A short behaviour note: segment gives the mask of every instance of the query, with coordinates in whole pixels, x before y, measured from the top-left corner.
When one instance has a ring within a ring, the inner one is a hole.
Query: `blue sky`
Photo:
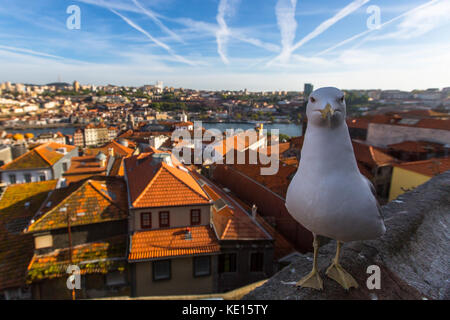
[[[450,86],[450,0],[225,0],[2,0],[0,4],[0,81],[43,84],[56,81],[59,77],[64,81],[71,82],[75,79],[85,84],[110,84],[139,86],[161,80],[167,85],[199,89],[302,90],[304,82],[310,82],[317,86],[335,86],[347,89],[410,89]],[[81,14],[81,29],[71,30],[65,26],[70,15],[65,11],[70,4],[79,6]],[[374,6],[380,13],[380,28],[368,29],[367,22],[374,13],[366,11]]]

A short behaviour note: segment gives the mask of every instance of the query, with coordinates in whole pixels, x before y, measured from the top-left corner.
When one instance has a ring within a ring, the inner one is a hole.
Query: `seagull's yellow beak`
[[[329,103],[327,103],[327,104],[323,110],[319,110],[323,119],[325,119],[331,117],[334,113],[334,111]]]

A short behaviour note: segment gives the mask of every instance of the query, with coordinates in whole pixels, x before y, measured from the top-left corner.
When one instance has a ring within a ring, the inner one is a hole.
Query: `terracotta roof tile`
[[[72,250],[72,263],[80,267],[80,274],[86,274],[99,273],[104,274],[115,271],[124,271],[127,266],[127,235],[122,235],[100,241],[74,246]],[[27,283],[46,279],[50,279],[67,276],[66,269],[70,265],[69,252],[68,248],[58,249],[46,254],[34,255],[27,269]]]
[[[356,160],[361,162],[370,167],[386,165],[391,164],[395,162],[395,158],[388,155],[377,148],[369,145],[363,144],[352,140],[352,143],[356,159]]]
[[[346,120],[347,125],[349,128],[368,129],[368,126],[370,122],[369,119],[365,118],[354,118],[352,119],[350,118]]]
[[[131,236],[131,247],[128,258],[130,262],[141,260],[162,258],[180,256],[186,256],[204,254],[218,253],[220,250],[219,244],[213,230],[208,226],[191,226],[189,229],[191,233],[191,240],[186,240],[186,233],[187,227],[179,228],[161,229],[137,232]]]
[[[10,162],[11,163],[6,164],[0,168],[2,170],[11,170],[26,169],[41,168],[45,168],[49,167],[53,165],[64,156],[64,154],[56,151],[56,149],[61,148],[66,148],[67,152],[71,151],[76,148],[73,146],[55,143],[53,142],[47,142],[36,147]]]
[[[213,223],[220,240],[253,240],[270,239],[270,238],[263,228],[256,223],[242,207],[241,204],[236,201],[220,188],[205,177],[193,172],[197,180],[202,180],[204,183],[203,188],[212,200],[215,201],[222,199],[226,205],[222,208],[217,208],[213,205]]]
[[[63,174],[65,175],[80,174],[95,173],[100,173],[106,170],[106,168],[101,166],[101,164],[99,160],[97,160],[95,156],[83,156],[79,157],[73,157],[71,160],[71,165],[69,169]]]
[[[110,173],[109,171],[109,176],[124,176],[124,165],[123,157],[115,157],[114,161],[111,168]]]
[[[19,287],[25,284],[26,269],[33,255],[34,247],[33,236],[28,234],[23,233],[30,220],[45,200],[49,191],[55,188],[57,180],[49,180],[51,181],[38,182],[15,185],[8,186],[1,197],[0,202],[0,290],[12,287]]]
[[[252,164],[248,164],[248,161],[247,164],[237,164],[231,165],[233,169],[237,170],[247,176],[263,185],[279,195],[285,198],[287,190],[289,184],[293,176],[297,170],[296,166],[287,164],[290,162],[280,162],[278,170],[276,174],[270,175],[261,175],[261,168],[266,167],[270,167],[270,165]]]
[[[55,190],[49,197],[38,213],[36,214],[28,228],[28,232],[56,229],[67,227],[67,215],[71,216],[71,225],[73,226],[125,219],[127,218],[127,198],[125,184],[122,179],[109,177],[92,177],[89,179],[70,184],[68,187]],[[67,211],[60,211],[65,207]]]
[[[111,147],[114,151],[114,155],[125,156],[129,156],[133,154],[134,150],[128,147],[126,147],[114,140],[111,141],[102,147],[96,148],[92,148],[87,150],[87,153],[91,155],[96,155],[100,152],[104,153],[105,155],[109,155],[109,150]]]
[[[184,167],[182,169],[175,163],[171,165],[164,162],[155,163],[152,155],[159,152],[155,152],[142,154],[125,159],[125,164],[131,202],[134,207],[156,207],[173,206],[197,204],[209,204],[209,198],[194,179]]]
[[[394,166],[397,167],[415,172],[431,177],[450,170],[450,157],[446,157],[444,158],[434,158],[426,160],[419,161],[407,162],[399,164],[395,164]]]
[[[388,148],[393,150],[406,152],[417,153],[427,153],[431,151],[432,150],[439,150],[443,148],[443,145],[441,144],[424,141],[402,141],[404,142],[388,145]]]
[[[177,122],[173,124],[176,127],[183,127],[192,126],[195,124],[192,122],[189,121],[185,122]]]
[[[414,125],[415,127],[426,128],[436,129],[445,130],[450,130],[450,120],[430,119],[420,119],[418,123]]]

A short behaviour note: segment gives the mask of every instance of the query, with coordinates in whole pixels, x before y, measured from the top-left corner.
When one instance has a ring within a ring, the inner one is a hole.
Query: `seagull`
[[[337,282],[347,290],[358,287],[356,280],[340,265],[339,260],[341,245],[345,242],[374,239],[384,234],[386,230],[381,210],[376,198],[375,190],[371,182],[359,172],[346,122],[346,106],[344,93],[335,87],[325,87],[315,90],[310,94],[306,110],[308,122],[301,154],[299,167],[288,188],[286,199],[286,207],[294,219],[313,233],[313,245],[314,251],[312,271],[306,276],[296,283],[297,286],[313,288],[319,290],[323,289],[323,283],[317,268],[317,257],[319,246],[318,236],[323,236],[336,240],[337,244],[336,254],[332,263],[326,271],[326,275]]]

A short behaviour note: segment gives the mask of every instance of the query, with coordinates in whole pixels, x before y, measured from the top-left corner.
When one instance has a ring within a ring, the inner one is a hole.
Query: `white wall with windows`
[[[53,179],[53,174],[51,168],[47,169],[24,170],[6,171],[2,171],[1,176],[2,181],[8,185],[13,184],[19,184],[33,182],[45,181]]]

